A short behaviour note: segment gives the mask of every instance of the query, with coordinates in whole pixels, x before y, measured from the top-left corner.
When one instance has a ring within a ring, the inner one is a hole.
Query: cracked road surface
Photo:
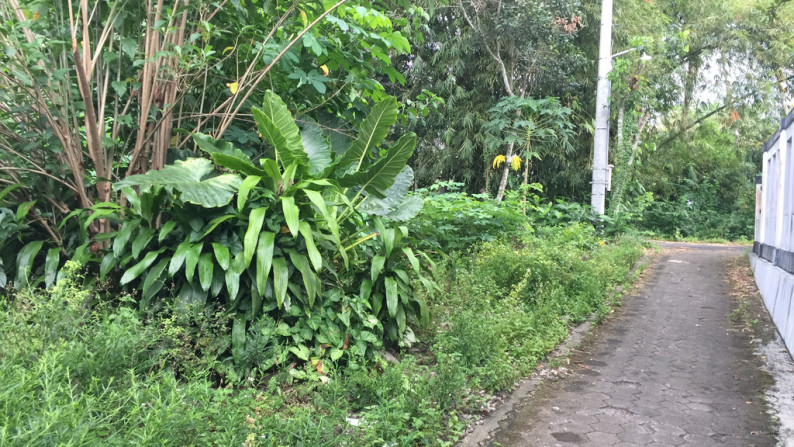
[[[729,294],[730,288],[726,271],[731,260],[744,253],[744,248],[734,247],[663,243],[664,250],[644,275],[644,286],[633,296],[624,298],[624,306],[603,326],[596,329],[570,358],[571,374],[562,380],[544,382],[519,404],[482,445],[499,446],[713,446],[775,446],[776,429],[762,397],[773,380],[761,367],[762,361],[754,354],[752,336],[742,331],[742,325],[729,318],[737,303]]]

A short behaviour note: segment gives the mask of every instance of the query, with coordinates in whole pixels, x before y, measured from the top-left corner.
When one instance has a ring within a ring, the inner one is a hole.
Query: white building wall
[[[794,352],[794,306],[791,302],[794,298],[794,153],[792,153],[792,137],[794,137],[794,111],[782,121],[779,129],[764,146],[762,173],[757,189],[756,219],[755,240],[751,260],[759,290],[774,321],[790,352]]]

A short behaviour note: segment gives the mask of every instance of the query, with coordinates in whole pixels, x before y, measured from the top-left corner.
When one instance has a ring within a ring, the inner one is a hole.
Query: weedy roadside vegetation
[[[396,362],[377,355],[368,361],[330,364],[323,380],[299,379],[288,371],[301,365],[289,365],[230,384],[218,380],[218,349],[229,349],[227,325],[215,315],[196,313],[187,318],[177,310],[154,313],[142,312],[131,298],[111,301],[86,286],[76,265],[51,289],[30,289],[3,298],[0,322],[0,412],[0,445],[121,445],[155,443],[163,445],[327,446],[394,445],[452,445],[494,394],[509,390],[566,336],[570,327],[602,309],[609,290],[624,281],[643,250],[640,239],[626,235],[602,244],[588,224],[525,231],[452,253],[436,266],[442,292],[424,296],[434,320],[416,332],[420,342],[398,352]]]

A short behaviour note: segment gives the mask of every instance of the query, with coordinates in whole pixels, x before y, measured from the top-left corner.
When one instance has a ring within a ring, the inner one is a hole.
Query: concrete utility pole
[[[602,0],[602,5],[597,88],[596,109],[596,118],[593,159],[592,189],[591,204],[595,213],[600,214],[605,214],[605,201],[608,171],[608,154],[610,109],[609,108],[610,87],[608,75],[612,67],[612,34],[613,0]]]

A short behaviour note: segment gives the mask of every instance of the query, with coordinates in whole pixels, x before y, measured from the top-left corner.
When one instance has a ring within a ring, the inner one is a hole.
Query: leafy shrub
[[[347,351],[356,357],[365,355],[370,347],[379,348],[384,333],[389,341],[409,344],[415,341],[410,325],[429,320],[425,303],[412,292],[413,276],[431,289],[435,285],[424,276],[422,262],[408,245],[408,230],[405,226],[386,227],[380,216],[396,219],[411,217],[422,205],[416,198],[405,199],[412,172],[404,165],[414,150],[415,136],[406,134],[374,160],[373,154],[397,117],[397,102],[392,98],[379,103],[361,125],[359,136],[341,156],[334,157],[326,137],[318,126],[306,125],[301,131],[279,97],[269,91],[262,109],[253,108],[259,129],[274,149],[274,159],[259,159],[260,166],[230,144],[197,133],[193,139],[225,172],[218,172],[208,159],[188,159],[147,174],[128,177],[114,185],[127,196],[130,206],[123,211],[123,224],[99,270],[102,277],[118,268],[120,285],[141,293],[138,297],[142,309],[176,291],[176,305],[186,310],[196,307],[231,313],[231,350],[237,367],[266,369],[294,358],[314,365],[321,374]],[[293,369],[294,376],[307,378],[307,371]]]
[[[511,234],[516,235],[528,229],[528,221],[514,201],[507,204],[495,201],[484,195],[470,195],[458,191],[463,184],[451,182],[442,182],[418,191],[424,199],[424,206],[418,216],[410,222],[411,232],[417,237],[422,248],[441,251],[446,253],[465,249],[477,243],[491,241]]]
[[[651,231],[657,234],[670,237],[693,237],[701,239],[718,238],[733,240],[744,238],[752,238],[755,222],[754,210],[748,207],[731,210],[719,211],[687,199],[676,202],[655,202],[646,211],[640,227]]]
[[[416,235],[422,248],[448,253],[465,250],[480,243],[506,238],[515,238],[537,227],[566,227],[570,230],[572,226],[596,228],[603,237],[611,237],[627,232],[651,199],[648,195],[624,208],[628,209],[613,216],[594,216],[591,206],[563,200],[546,201],[541,197],[542,187],[538,184],[531,184],[516,190],[506,192],[505,201],[496,201],[485,195],[469,195],[459,191],[463,184],[452,182],[439,182],[429,188],[417,191],[424,199],[425,204],[418,216],[410,222],[411,233]],[[583,234],[580,242],[587,245],[587,241],[592,242],[592,234]],[[522,200],[526,191],[527,202]]]

